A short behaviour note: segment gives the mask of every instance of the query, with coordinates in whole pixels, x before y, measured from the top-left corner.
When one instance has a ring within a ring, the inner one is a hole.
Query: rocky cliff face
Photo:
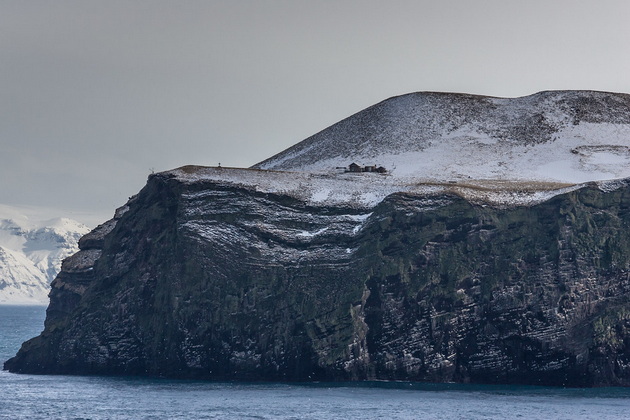
[[[579,386],[630,385],[630,184],[618,181],[612,188],[589,184],[529,205],[493,205],[465,198],[455,189],[393,193],[375,206],[311,201],[280,191],[270,192],[253,185],[168,172],[151,176],[145,188],[112,218],[79,241],[80,251],[66,260],[52,288],[44,333],[24,344],[18,355],[4,364],[12,372],[43,373],[146,375],[223,380],[392,380],[538,384]],[[190,175],[197,169],[183,168]]]
[[[151,176],[145,188],[109,221],[81,239],[79,252],[66,260],[52,287],[44,333],[28,342],[4,367],[14,372],[143,375],[224,380],[394,380],[590,386],[630,385],[630,181],[630,95],[595,92],[545,92],[524,98],[505,99],[453,94],[419,93],[393,98],[363,111],[249,169],[185,167]],[[384,165],[386,174],[344,171],[353,162],[361,166]]]

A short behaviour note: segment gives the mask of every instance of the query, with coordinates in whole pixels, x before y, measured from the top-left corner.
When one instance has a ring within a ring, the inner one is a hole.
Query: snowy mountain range
[[[48,220],[34,220],[25,216],[17,209],[1,205],[0,210],[0,304],[47,304],[50,284],[60,270],[62,260],[78,251],[77,243],[79,238],[90,231],[88,227],[71,219],[59,218]]]

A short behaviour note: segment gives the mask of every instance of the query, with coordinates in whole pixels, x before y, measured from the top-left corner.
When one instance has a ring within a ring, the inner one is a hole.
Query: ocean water
[[[534,387],[417,384],[413,383],[272,384],[228,383],[165,380],[140,378],[19,375],[1,371],[0,376],[0,419],[450,419],[630,419],[630,390],[621,388],[573,389]],[[0,360],[4,361],[14,355],[23,341],[42,331],[45,308],[0,306]]]

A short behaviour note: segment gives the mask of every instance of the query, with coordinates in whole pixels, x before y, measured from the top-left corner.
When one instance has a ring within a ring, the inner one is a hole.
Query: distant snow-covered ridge
[[[42,221],[30,219],[7,206],[0,206],[0,304],[47,304],[50,284],[60,270],[62,260],[78,251],[78,239],[91,230],[86,226],[73,220],[65,218],[59,218]]]

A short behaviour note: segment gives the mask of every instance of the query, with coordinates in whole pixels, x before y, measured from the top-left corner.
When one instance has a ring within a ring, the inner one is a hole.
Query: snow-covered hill
[[[44,221],[34,220],[23,215],[17,209],[1,205],[0,210],[0,304],[44,304],[48,302],[49,285],[61,268],[61,261],[68,256],[78,251],[78,238],[89,232],[89,228],[73,220],[65,218],[58,218]]]
[[[422,92],[391,98],[353,115],[284,151],[258,164],[253,168],[318,173],[331,173],[338,167],[346,167],[350,164],[383,166],[394,178],[416,180],[422,182],[441,182],[475,180],[511,180],[574,183],[630,177],[630,95],[589,91],[550,91],[520,98],[499,98],[459,94]]]
[[[593,181],[603,190],[615,189],[630,183],[630,95],[589,91],[550,91],[520,98],[497,98],[462,94],[421,92],[391,98],[355,114],[249,169],[184,167],[169,172],[180,180],[194,182],[200,179],[248,187],[260,192],[285,194],[315,205],[351,206],[369,210],[393,192],[406,192],[429,197],[451,192],[474,202],[506,206],[535,204]],[[348,171],[352,162],[361,167],[385,168],[385,173]]]

